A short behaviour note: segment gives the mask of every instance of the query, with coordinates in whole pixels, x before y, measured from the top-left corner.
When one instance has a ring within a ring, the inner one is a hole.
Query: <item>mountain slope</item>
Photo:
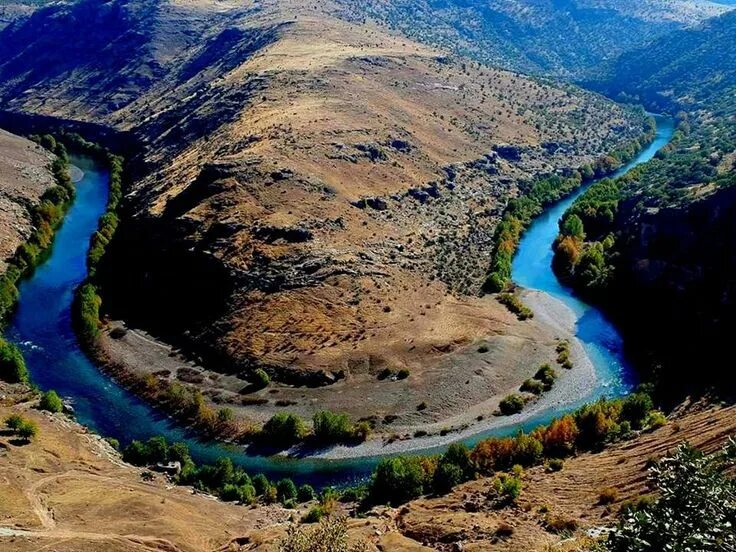
[[[643,48],[625,53],[614,63],[608,77],[593,86],[610,95],[633,98],[646,104],[655,109],[696,109],[704,103],[712,104],[718,97],[727,95],[736,80],[736,12],[731,12],[719,17],[710,19],[698,27],[678,32],[659,39]]]
[[[292,2],[84,0],[72,5],[52,5],[0,32],[0,103],[7,110],[89,121],[129,132],[139,147],[130,164],[137,177],[130,185],[121,226],[101,271],[107,312],[139,325],[205,358],[210,371],[199,375],[214,400],[235,404],[262,419],[285,403],[309,417],[318,405],[356,415],[399,416],[409,423],[438,423],[452,414],[476,419],[470,408],[479,402],[492,411],[492,403],[554,355],[555,329],[541,320],[521,323],[493,299],[476,297],[486,274],[494,229],[505,204],[535,175],[582,165],[640,135],[644,117],[577,88],[558,86],[460,60],[369,25],[359,26],[332,16],[335,5]],[[256,398],[241,395],[255,367],[265,367],[278,382],[279,402],[266,389]],[[483,362],[489,369],[478,374],[475,341],[491,337],[493,347]],[[377,379],[382,370],[410,369],[413,377],[392,383]],[[291,384],[334,385],[331,392],[315,390],[319,403]],[[479,381],[471,392],[451,384],[460,377]],[[415,408],[432,391],[435,405],[419,413]],[[162,379],[177,380],[177,373],[148,365]],[[90,41],[74,42],[71,36],[90,31]]]
[[[521,71],[579,78],[597,72],[597,65],[676,29],[685,27],[726,11],[725,6],[708,2],[650,0],[643,2],[629,2],[617,0],[544,0],[540,1],[518,0],[514,1],[446,0],[370,0],[358,3],[346,1],[340,2],[344,10],[357,21],[367,17],[387,24],[399,31],[420,41],[431,43],[481,61]]]
[[[595,186],[572,210],[583,219],[585,240],[569,231],[560,264],[581,290],[595,296],[623,319],[633,346],[645,360],[643,364],[664,390],[682,393],[714,385],[720,393],[733,393],[732,375],[719,361],[727,353],[736,310],[736,226],[736,74],[734,60],[736,37],[736,16],[729,13],[695,30],[682,31],[653,44],[650,48],[623,57],[612,80],[603,85],[608,92],[642,99],[655,109],[683,110],[674,142],[658,155],[656,160],[614,185]],[[697,382],[690,377],[693,365],[699,367]],[[630,83],[626,74],[640,77]]]

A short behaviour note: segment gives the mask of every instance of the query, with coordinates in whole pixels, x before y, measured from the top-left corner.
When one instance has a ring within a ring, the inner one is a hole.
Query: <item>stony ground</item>
[[[38,201],[43,192],[55,182],[49,168],[52,156],[32,142],[6,132],[0,129],[0,272],[5,271],[5,261],[14,253],[16,249],[30,234],[32,222],[30,216],[29,208]]]

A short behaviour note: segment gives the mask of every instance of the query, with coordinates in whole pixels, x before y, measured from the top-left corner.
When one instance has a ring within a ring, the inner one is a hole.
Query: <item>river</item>
[[[109,174],[90,158],[75,156],[71,162],[85,172],[77,185],[77,196],[56,236],[51,254],[30,278],[21,283],[18,308],[7,330],[7,337],[23,350],[33,382],[42,390],[53,389],[73,403],[78,421],[99,434],[116,438],[124,445],[135,439],[146,439],[155,435],[163,435],[170,441],[186,441],[197,462],[212,462],[220,456],[228,455],[252,474],[261,472],[272,478],[291,476],[297,483],[309,482],[317,486],[347,483],[365,478],[377,463],[378,457],[341,460],[269,458],[247,455],[238,447],[202,442],[107,377],[92,364],[79,347],[72,327],[71,306],[74,291],[86,275],[86,253],[89,240],[106,208]],[[594,362],[599,383],[586,398],[619,395],[629,391],[633,383],[632,372],[623,358],[621,339],[617,331],[597,309],[581,301],[557,281],[551,269],[551,244],[557,233],[557,220],[585,187],[572,196],[556,204],[535,220],[521,242],[513,267],[513,280],[527,288],[541,290],[562,300],[574,311],[577,318],[577,334]],[[618,171],[617,176],[650,159],[673,136],[672,120],[657,117],[658,129],[656,140],[630,163]],[[489,435],[508,434],[519,429],[529,429],[577,406],[577,404],[540,413],[522,425],[477,435],[467,441],[471,444]]]

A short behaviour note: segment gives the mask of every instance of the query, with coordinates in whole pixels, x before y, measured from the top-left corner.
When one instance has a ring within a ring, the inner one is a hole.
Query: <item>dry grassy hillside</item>
[[[201,354],[214,373],[213,401],[236,403],[253,366],[263,366],[282,383],[326,384],[342,378],[358,392],[326,406],[358,409],[367,393],[385,396],[375,377],[384,369],[410,368],[412,376],[394,391],[414,389],[419,403],[430,389],[454,389],[448,353],[488,337],[496,354],[483,361],[486,371],[461,359],[463,372],[483,378],[475,388],[483,399],[511,389],[553,355],[557,329],[535,322],[522,325],[492,299],[476,297],[488,265],[491,235],[508,198],[517,195],[520,183],[540,173],[576,167],[638,135],[642,118],[595,95],[472,64],[367,25],[357,26],[331,16],[334,6],[328,2],[265,1],[257,2],[117,1],[101,12],[97,0],[87,0],[74,6],[51,7],[56,17],[41,37],[33,29],[46,21],[43,10],[1,34],[0,95],[8,109],[98,122],[134,132],[141,148],[122,226],[100,273],[106,276],[105,299],[109,312]],[[415,414],[415,406],[397,394],[368,414]],[[51,47],[91,24],[94,29],[84,51]],[[442,396],[432,420],[467,411],[468,401]],[[315,407],[309,395],[291,391],[287,401],[300,403],[308,415]],[[53,63],[32,63],[31,55],[48,57]],[[158,370],[160,377],[176,377],[175,373]]]

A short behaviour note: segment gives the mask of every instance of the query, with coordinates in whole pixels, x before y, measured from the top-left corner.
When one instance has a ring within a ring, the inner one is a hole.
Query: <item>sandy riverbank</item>
[[[397,440],[389,443],[384,440],[372,439],[360,445],[351,447],[339,446],[312,454],[306,457],[329,459],[342,459],[414,452],[445,446],[453,442],[470,438],[489,431],[498,431],[523,424],[551,409],[562,409],[581,400],[587,396],[596,384],[596,373],[592,362],[586,353],[581,342],[573,336],[576,322],[574,313],[561,301],[544,292],[534,291],[524,291],[522,295],[523,301],[534,311],[537,321],[551,326],[570,339],[570,352],[574,367],[570,370],[556,368],[559,377],[553,388],[533,403],[529,403],[521,413],[510,416],[490,416],[478,421],[475,412],[475,408],[462,415],[449,418],[444,421],[445,425],[468,425],[465,429],[447,434]],[[487,412],[487,404],[478,405]],[[489,401],[497,406],[498,398]]]

